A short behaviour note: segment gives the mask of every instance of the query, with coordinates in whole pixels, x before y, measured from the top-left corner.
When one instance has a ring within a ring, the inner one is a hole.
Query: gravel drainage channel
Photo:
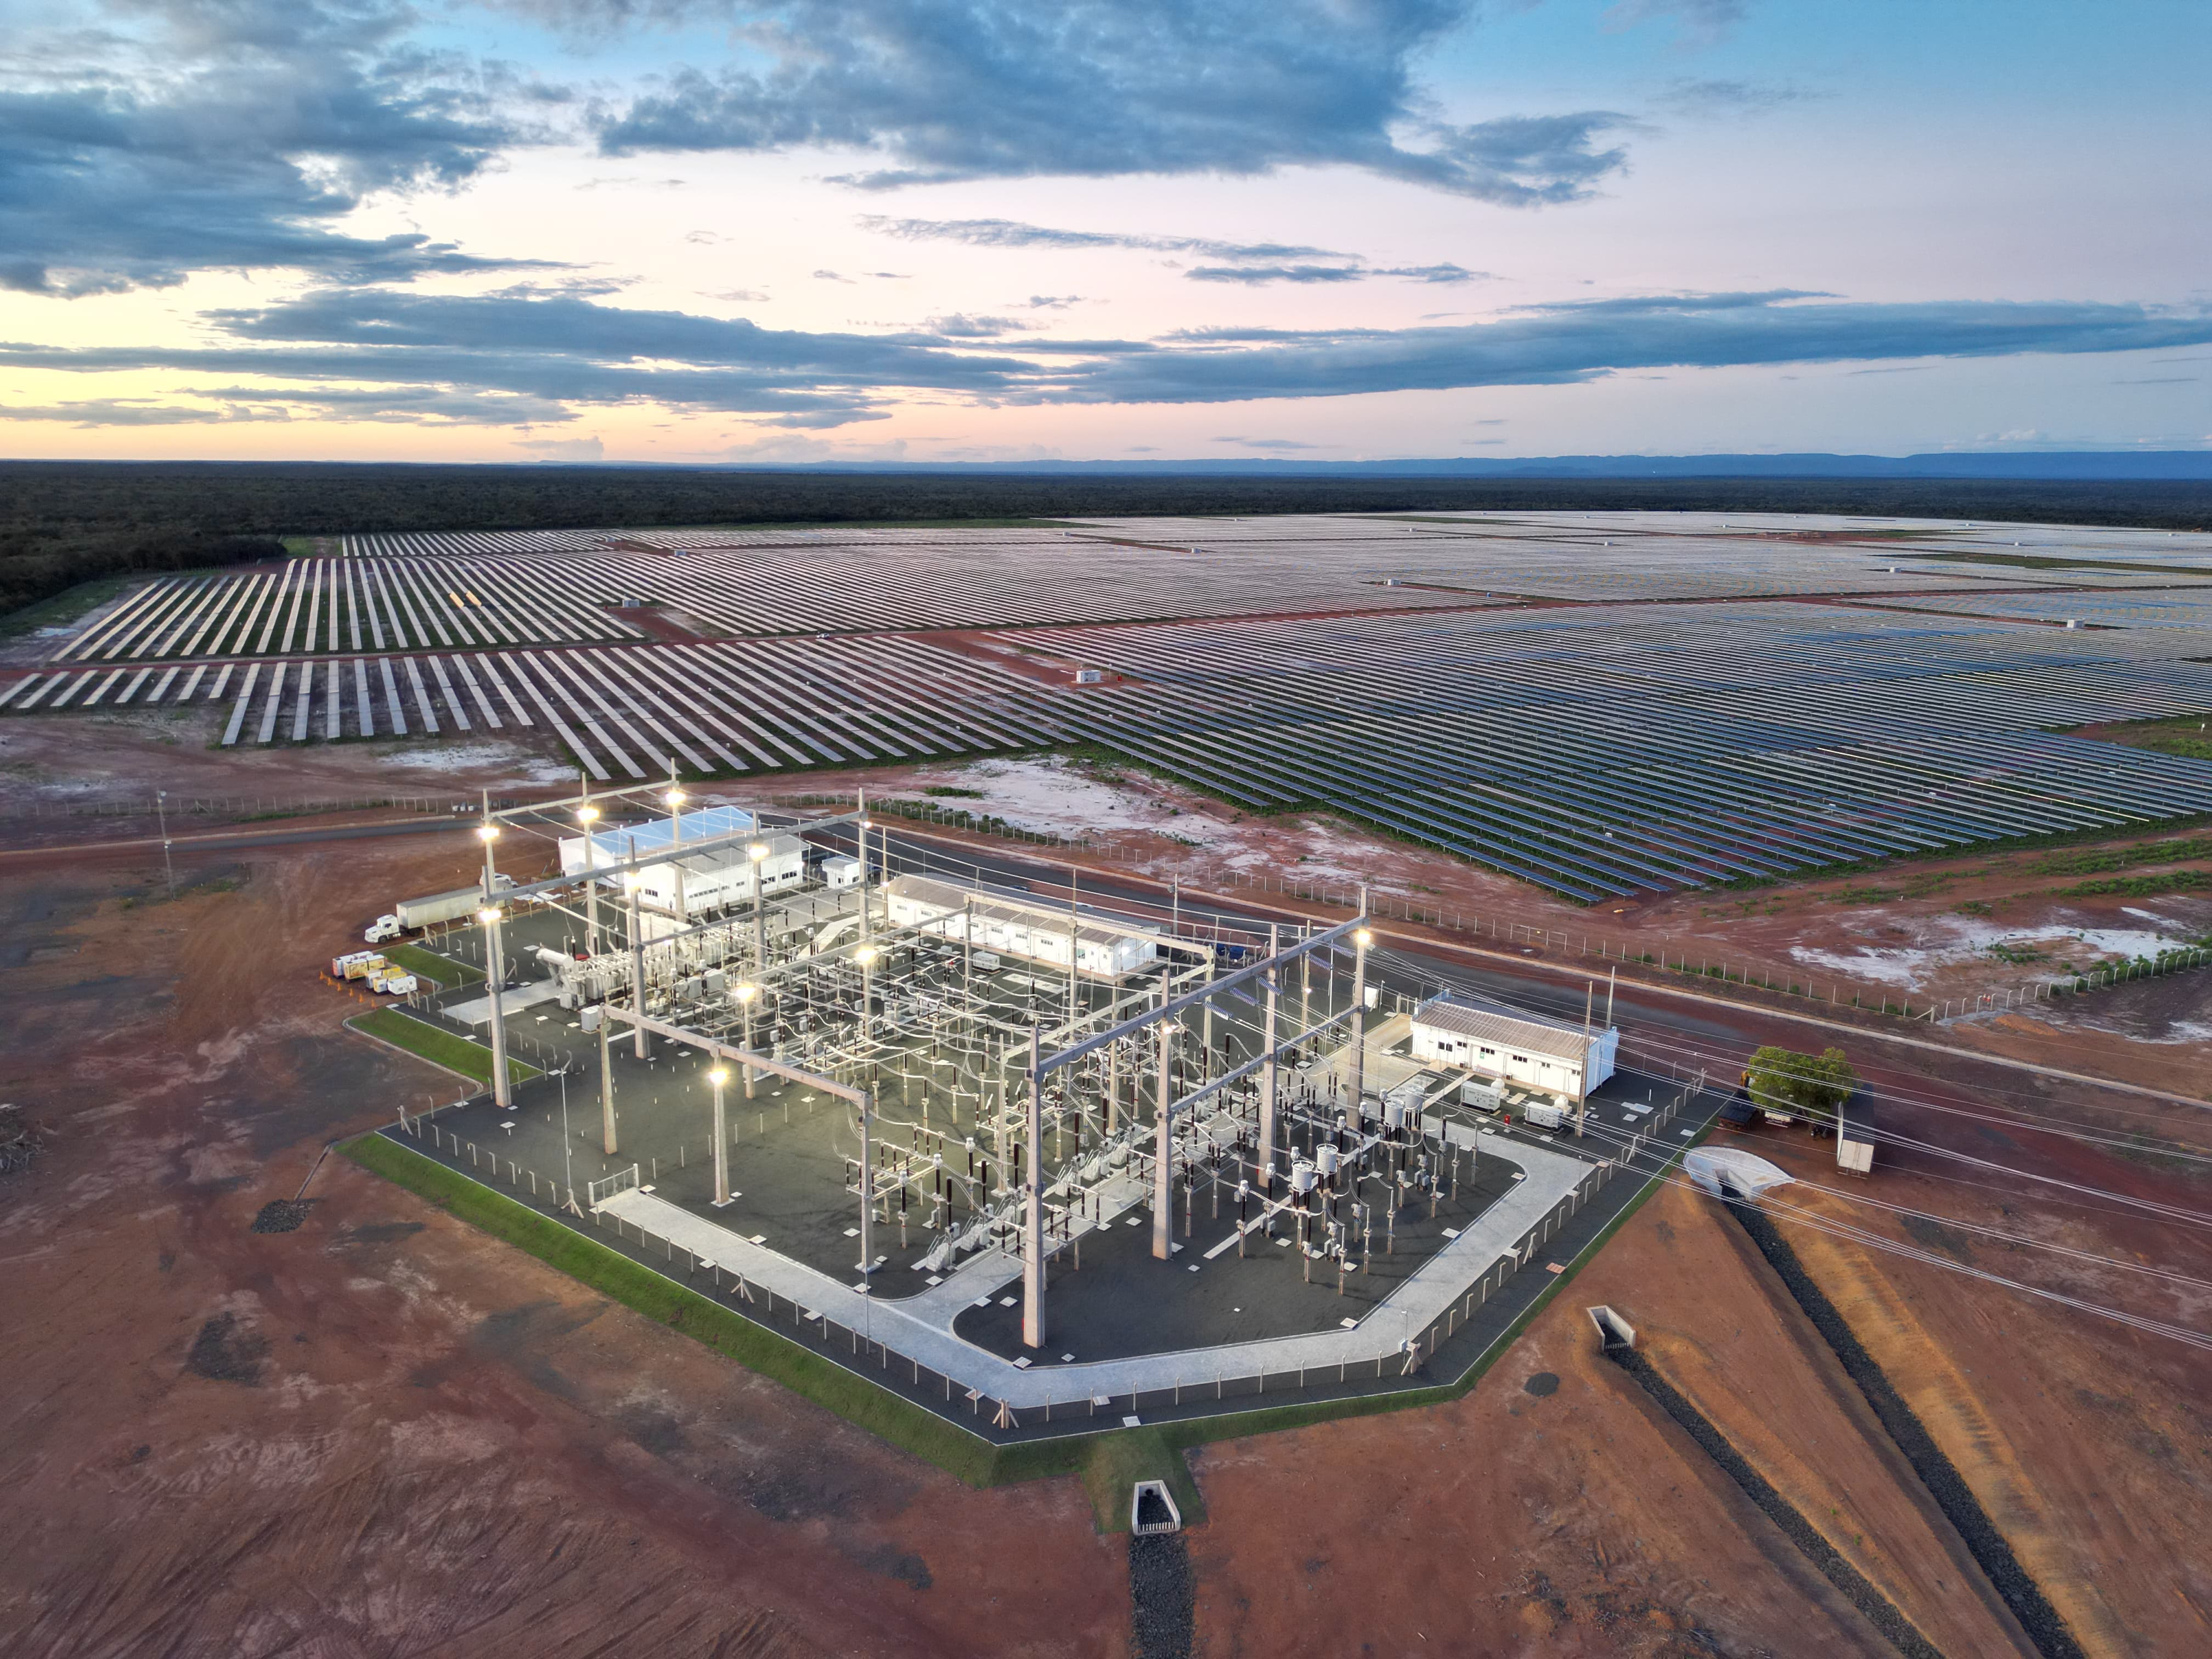
[[[1907,1659],[1943,1659],[1943,1656],[1897,1607],[1764,1478],[1703,1413],[1665,1379],[1635,1347],[1607,1332],[1603,1354],[1636,1379],[1667,1414],[1719,1465],[1751,1502],[1771,1519],[1822,1575]]]
[[[1184,1534],[1177,1532],[1131,1537],[1128,1545],[1135,1659],[1190,1659],[1194,1638],[1194,1601],[1188,1547]]]
[[[1727,1204],[1838,1361],[2044,1659],[2087,1659],[2084,1650],[1996,1527],[1973,1492],[1799,1259],[1771,1219],[1751,1200],[1723,1185]]]

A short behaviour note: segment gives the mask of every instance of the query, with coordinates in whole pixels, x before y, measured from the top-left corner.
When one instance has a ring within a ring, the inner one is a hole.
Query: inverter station
[[[487,975],[419,1012],[487,1042],[495,1084],[478,1097],[403,1115],[386,1133],[986,1435],[1019,1436],[1251,1405],[1253,1396],[1407,1387],[1437,1380],[1431,1363],[1602,1187],[1615,1161],[1576,1137],[1586,1073],[1596,1089],[1611,1072],[1614,1031],[1498,1012],[1411,990],[1364,914],[1331,924],[1256,921],[1085,888],[1082,874],[968,861],[853,808],[805,818],[687,801],[674,784],[483,814],[481,906],[421,944]],[[1533,1065],[1464,1046],[1484,1032]]]

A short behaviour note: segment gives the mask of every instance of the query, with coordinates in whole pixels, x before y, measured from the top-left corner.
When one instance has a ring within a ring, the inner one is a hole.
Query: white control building
[[[1157,961],[1161,945],[1158,937],[1147,930],[1060,908],[915,876],[898,876],[884,885],[889,922],[894,928],[921,926],[949,939],[963,939],[971,919],[975,947],[1066,969],[1070,961],[1070,934],[1074,933],[1077,971],[1098,977],[1118,978]]]
[[[696,919],[748,903],[755,894],[751,846],[765,846],[766,855],[759,860],[759,892],[766,896],[801,886],[805,878],[805,846],[800,839],[769,831],[746,842],[728,842],[727,836],[754,835],[755,816],[741,809],[717,805],[629,826],[609,827],[560,841],[562,872],[568,877],[664,854],[639,871],[641,902],[662,912]],[[720,838],[725,844],[697,854],[684,850],[688,846]]]
[[[1476,1076],[1577,1099],[1601,1085],[1614,1071],[1619,1037],[1618,1028],[1593,1028],[1586,1036],[1583,1027],[1486,1012],[1438,997],[1424,1003],[1412,1016],[1410,1053],[1414,1059],[1440,1069],[1472,1071]]]

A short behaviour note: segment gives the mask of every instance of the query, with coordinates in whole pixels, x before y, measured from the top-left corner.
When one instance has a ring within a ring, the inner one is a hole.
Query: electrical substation
[[[1625,1145],[1675,1136],[1702,1110],[1698,1084],[1622,1091],[1605,983],[1584,988],[1581,1020],[1541,1019],[1426,982],[1358,916],[1331,925],[1266,920],[943,842],[869,821],[864,804],[811,818],[699,805],[672,784],[483,815],[482,904],[418,945],[489,979],[419,998],[415,1016],[488,1044],[495,1085],[471,1099],[404,1113],[385,1133],[981,1433],[1004,1439],[1361,1391],[1428,1386],[1466,1369],[1540,1287],[1546,1260],[1590,1239],[1640,1182],[1615,1181]],[[1611,1133],[1582,1137],[1592,1113]]]

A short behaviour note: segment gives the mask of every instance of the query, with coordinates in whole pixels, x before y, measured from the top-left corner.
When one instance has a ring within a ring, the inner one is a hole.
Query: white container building
[[[920,877],[899,875],[883,886],[890,924],[895,927],[922,927],[951,940],[964,938],[965,917],[973,916],[973,943],[978,951],[1068,969],[1072,919],[1067,910]],[[1118,978],[1143,969],[1158,959],[1159,940],[1150,930],[1079,912],[1073,921],[1077,971],[1097,977]]]
[[[753,815],[740,809],[718,805],[635,825],[612,827],[562,839],[559,843],[562,872],[571,878],[641,858],[655,859],[639,871],[641,902],[661,911],[696,918],[748,903],[754,893],[750,841],[727,841],[732,836],[752,837],[757,827]],[[769,830],[757,836],[769,850],[760,864],[760,893],[769,896],[799,887],[806,878],[805,845],[799,838]],[[725,844],[702,853],[684,850],[695,843],[720,839]]]
[[[1586,1039],[1583,1027],[1482,1011],[1438,996],[1423,1004],[1412,1017],[1410,1053],[1414,1059],[1441,1068],[1470,1071],[1475,1075],[1576,1099],[1601,1085],[1614,1071],[1619,1036],[1618,1028],[1593,1028]]]

